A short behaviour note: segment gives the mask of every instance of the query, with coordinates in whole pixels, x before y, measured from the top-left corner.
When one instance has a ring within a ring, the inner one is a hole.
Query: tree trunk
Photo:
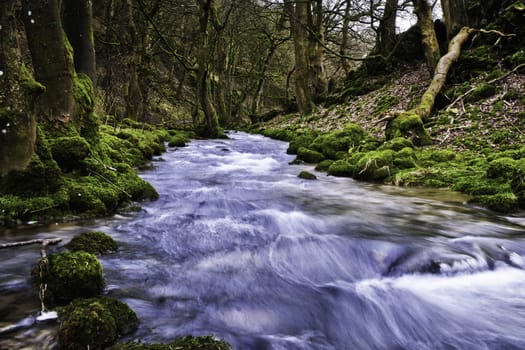
[[[39,116],[54,122],[68,122],[73,114],[75,103],[73,93],[73,79],[74,75],[73,62],[73,52],[64,34],[61,22],[58,0],[35,0],[30,2],[24,0],[23,17],[36,80],[46,86],[46,91],[37,99],[37,112]]]
[[[128,62],[127,66],[128,82],[126,98],[126,116],[135,120],[140,120],[144,114],[144,108],[142,94],[140,89],[140,85],[138,81],[138,75],[137,70],[140,63],[138,35],[133,15],[133,5],[132,0],[125,0],[125,11],[126,27],[127,31],[123,35],[129,40],[125,40],[127,47]]]
[[[343,19],[342,30],[342,34],[341,32],[342,37],[339,49],[339,52],[341,56],[341,65],[346,75],[352,70],[352,66],[347,58],[343,57],[347,55],[348,44],[349,32],[348,34],[349,29],[350,19],[350,11],[351,7],[350,0],[345,0],[345,10]]]
[[[312,13],[308,16],[309,20],[308,27],[310,28],[309,37],[309,59],[310,83],[312,87],[311,95],[314,100],[316,100],[325,96],[328,90],[328,85],[326,77],[326,73],[324,67],[324,52],[321,44],[323,41],[323,17],[322,0],[309,0],[310,4],[307,9]],[[314,5],[313,10],[311,5]]]
[[[93,25],[92,2],[89,0],[62,0],[63,16],[62,15],[64,30],[74,50],[74,64],[76,72],[87,74],[95,87],[96,79],[96,72],[95,53],[93,33]]]
[[[474,30],[464,26],[455,37],[449,43],[448,53],[441,57],[436,67],[433,79],[429,86],[423,95],[419,106],[412,110],[400,113],[397,117],[388,122],[385,133],[387,139],[392,139],[400,136],[409,138],[417,145],[425,145],[431,142],[430,137],[423,125],[423,121],[430,116],[436,97],[444,85],[449,71],[454,62],[459,58],[463,44]]]
[[[205,116],[206,123],[204,132],[207,137],[216,137],[219,135],[218,120],[217,114],[212,102],[210,94],[210,84],[209,59],[210,55],[209,34],[209,20],[212,6],[214,6],[214,0],[198,0],[199,10],[199,44],[197,58],[197,90],[198,100]]]
[[[416,112],[423,120],[429,116],[434,105],[436,96],[438,95],[445,83],[449,71],[454,62],[459,58],[461,52],[461,48],[463,44],[474,30],[467,27],[463,27],[454,38],[450,41],[447,54],[441,57],[436,67],[433,79],[429,86],[423,95],[420,105],[416,108]]]
[[[429,71],[432,75],[440,56],[439,45],[434,28],[432,13],[432,9],[427,0],[413,0],[413,3],[420,27],[426,62]]]
[[[447,39],[451,39],[459,30],[462,27],[468,25],[467,11],[464,0],[441,0],[441,6],[443,13],[444,22],[446,27],[447,33]]]
[[[304,1],[298,2],[294,5],[290,0],[285,0],[285,5],[289,15],[294,42],[295,62],[295,86],[296,100],[298,107],[298,111],[303,114],[309,113],[313,108],[310,81],[309,58],[308,49],[309,45],[308,38],[308,34],[306,28],[308,20],[308,2]]]
[[[15,9],[16,2],[12,0],[2,0],[0,4],[0,176],[4,175],[10,171],[24,169],[29,163],[33,154],[36,136],[35,117],[31,107],[34,96],[30,94],[44,91],[43,87],[32,80],[28,72],[22,64],[18,42]]]
[[[381,18],[378,30],[379,32],[377,47],[377,51],[382,54],[387,55],[392,51],[395,46],[396,42],[396,20],[397,12],[398,0],[386,0],[384,11],[382,18]]]

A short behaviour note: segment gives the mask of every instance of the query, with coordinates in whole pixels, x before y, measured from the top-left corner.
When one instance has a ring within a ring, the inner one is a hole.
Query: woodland
[[[0,225],[7,228],[26,223],[45,223],[111,215],[118,211],[136,210],[135,202],[159,199],[156,189],[138,175],[138,171],[151,168],[150,161],[170,147],[182,147],[193,138],[228,138],[227,130],[244,130],[289,142],[288,153],[297,155],[295,162],[316,164],[316,169],[332,175],[385,184],[452,189],[469,195],[471,204],[506,213],[520,212],[525,206],[525,2],[521,0],[435,0],[299,0],[4,0],[0,2]],[[75,317],[75,307],[107,310],[123,306],[111,300],[89,300],[70,305],[65,314]],[[171,345],[225,350],[229,345],[203,336],[199,341],[191,337]],[[82,348],[82,336],[73,332],[85,327],[81,318],[75,331],[65,329],[61,335],[64,348]],[[76,261],[66,261],[65,265],[86,261],[96,279],[102,273],[95,258],[80,252]],[[112,328],[134,324],[137,318],[126,311],[114,312],[128,315]],[[116,341],[115,329],[98,347],[107,348]],[[87,280],[98,296],[105,282]],[[141,345],[121,344],[116,349],[142,349]],[[57,299],[60,305],[80,296],[76,295]],[[315,180],[315,175],[303,171],[299,176]]]

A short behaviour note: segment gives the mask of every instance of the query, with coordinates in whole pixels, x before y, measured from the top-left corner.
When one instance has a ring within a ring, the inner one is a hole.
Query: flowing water
[[[228,341],[236,350],[262,349],[525,349],[525,219],[521,216],[505,217],[462,204],[461,197],[442,191],[426,191],[371,185],[319,173],[316,181],[301,180],[296,175],[302,170],[312,170],[310,166],[287,165],[294,157],[285,154],[287,144],[258,136],[232,132],[229,140],[193,141],[189,147],[167,152],[156,163],[156,169],[142,175],[162,194],[158,201],[144,204],[141,212],[85,223],[6,231],[1,236],[3,242],[38,237],[62,237],[66,243],[74,234],[88,230],[102,230],[114,237],[120,245],[119,252],[101,257],[108,285],[107,293],[128,303],[141,319],[140,329],[128,339],[162,343],[184,334],[213,334]],[[0,253],[0,349],[38,349],[53,347],[56,324],[34,322],[40,306],[26,278],[39,256],[38,247],[22,247]]]

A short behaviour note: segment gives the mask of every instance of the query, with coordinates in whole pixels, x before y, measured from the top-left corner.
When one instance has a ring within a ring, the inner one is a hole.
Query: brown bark
[[[37,99],[37,112],[40,116],[54,122],[65,122],[69,121],[74,111],[73,80],[74,75],[73,62],[73,53],[63,31],[58,0],[36,0],[31,2],[24,1],[24,24],[36,79],[46,87],[46,91]]]
[[[392,51],[395,46],[396,42],[396,18],[397,12],[398,0],[387,0],[385,4],[384,12],[380,22],[378,30],[379,32],[377,48],[379,53],[384,54],[388,54]]]
[[[127,30],[125,34],[126,40],[128,58],[127,71],[128,77],[128,82],[126,98],[126,115],[130,118],[137,120],[140,120],[144,114],[144,110],[143,99],[138,80],[138,76],[137,69],[140,63],[138,35],[133,15],[133,4],[132,0],[125,0],[125,10],[126,28]]]
[[[323,17],[322,0],[311,1],[307,9],[312,13],[308,16],[309,20],[308,27],[310,28],[309,35],[309,56],[310,83],[312,86],[311,94],[313,99],[321,98],[327,94],[328,86],[324,64],[324,52],[321,44],[324,40],[323,27],[322,21]]]
[[[34,152],[34,146],[36,137],[35,118],[31,105],[36,93],[42,92],[42,86],[36,84],[31,87],[32,79],[22,63],[18,42],[15,14],[16,1],[12,0],[2,0],[0,4],[0,133],[0,176],[5,174],[12,170],[19,170],[25,168],[29,163]],[[25,74],[28,76],[20,76]]]
[[[295,62],[295,88],[296,100],[299,112],[305,114],[310,112],[313,107],[310,82],[310,78],[308,46],[308,33],[306,29],[308,18],[308,2],[304,1],[298,2],[294,5],[290,0],[285,0],[285,4],[290,20],[294,42]]]
[[[92,81],[94,86],[96,82],[96,74],[95,51],[93,37],[93,25],[92,2],[89,0],[62,0],[63,16],[62,15],[64,30],[74,50],[74,63],[76,72],[86,74]]]
[[[451,39],[460,29],[462,27],[468,25],[467,11],[464,0],[441,0],[441,6],[443,13],[444,22],[447,30],[447,39]]]
[[[440,55],[439,48],[439,44],[435,33],[431,7],[427,0],[413,0],[413,3],[420,27],[426,62],[429,71],[432,75]]]
[[[350,11],[351,7],[350,0],[345,0],[345,10],[343,19],[342,30],[342,34],[341,32],[342,37],[339,49],[339,51],[341,58],[341,64],[345,73],[348,74],[352,70],[352,66],[349,60],[343,57],[347,55],[348,43],[349,35],[348,30],[349,32],[350,16]]]
[[[210,65],[209,22],[212,9],[215,5],[213,0],[198,0],[199,10],[199,44],[197,56],[197,93],[200,106],[205,116],[205,136],[212,137],[217,137],[219,133],[217,113],[213,105],[210,93],[210,76],[209,65]]]

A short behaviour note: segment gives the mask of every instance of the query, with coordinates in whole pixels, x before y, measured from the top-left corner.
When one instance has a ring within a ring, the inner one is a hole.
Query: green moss
[[[518,202],[521,208],[525,208],[525,159],[520,159],[522,160],[517,161],[513,173],[512,177],[511,186],[513,192],[516,196],[518,198]]]
[[[102,232],[96,231],[90,232],[85,232],[78,235],[73,238],[70,242],[65,245],[70,251],[83,251],[94,254],[102,254],[110,252],[113,252],[117,250],[117,245],[112,237]]]
[[[287,154],[297,154],[299,148],[302,147],[309,148],[310,145],[314,140],[317,137],[318,133],[313,131],[304,131],[303,133],[299,134],[291,140],[290,141],[289,146],[287,150]]]
[[[188,140],[182,135],[178,134],[171,137],[168,144],[169,147],[185,147]]]
[[[324,160],[317,164],[317,165],[315,168],[315,170],[320,171],[328,171],[329,167],[333,164],[334,160]]]
[[[65,252],[49,255],[47,261],[41,260],[39,264],[34,270],[33,274],[38,284],[42,283],[47,284],[46,299],[49,304],[65,304],[77,298],[85,298],[95,296],[101,293],[105,285],[105,282],[103,277],[102,266],[94,254],[79,251],[77,252]]]
[[[0,226],[9,224],[17,221],[18,220],[26,221],[39,220],[42,218],[48,218],[52,216],[56,209],[60,204],[53,197],[39,197],[23,198],[16,196],[8,195],[0,196]]]
[[[329,133],[322,134],[315,138],[310,147],[314,150],[323,154],[326,158],[335,160],[344,157],[350,148],[360,145],[365,138],[365,133],[361,127],[355,124],[347,124],[343,130]]]
[[[474,89],[471,93],[466,96],[464,100],[468,103],[472,103],[492,96],[496,93],[496,89],[494,85],[484,83]]]
[[[71,137],[60,137],[51,141],[51,151],[53,158],[64,172],[68,172],[74,169],[81,167],[83,161],[90,153],[90,147],[86,139],[80,136],[75,136]]]
[[[430,163],[440,163],[452,161],[456,158],[456,151],[449,149],[426,149],[422,151],[422,152],[419,158],[427,164]]]
[[[400,137],[406,138],[412,141],[414,145],[421,146],[431,144],[430,136],[425,128],[421,119],[415,112],[404,112],[388,123],[385,132],[387,140],[391,140]]]
[[[117,340],[117,329],[116,322],[110,311],[97,301],[93,301],[82,306],[77,306],[73,308],[69,312],[66,319],[61,323],[58,334],[58,339],[60,348],[74,350],[88,349],[101,350],[113,345]]]
[[[413,168],[417,166],[416,163],[417,158],[414,149],[410,147],[406,147],[402,149],[395,153],[393,163],[396,169],[404,169]]]
[[[516,164],[516,160],[506,157],[502,157],[504,158],[499,158],[494,160],[490,162],[487,171],[487,177],[493,179],[503,177],[501,178],[506,178],[511,179],[513,175]]]
[[[515,212],[518,208],[518,200],[515,194],[511,192],[505,192],[501,193],[497,193],[493,195],[482,195],[474,197],[471,202],[475,203],[492,210],[504,213]]]
[[[195,350],[199,349],[208,350],[232,350],[231,346],[223,340],[218,340],[212,336],[200,336],[202,337],[184,336],[171,343],[165,344],[154,344],[130,343],[116,344],[108,350],[185,350]]]
[[[297,159],[301,160],[307,163],[318,163],[324,160],[325,159],[324,155],[316,151],[302,147],[300,147],[297,152]]]
[[[313,180],[317,179],[317,176],[307,171],[301,171],[298,175],[299,178],[309,180]]]
[[[296,134],[292,131],[287,129],[273,128],[268,128],[261,130],[261,132],[264,136],[271,137],[269,138],[285,141],[289,141],[293,139],[295,135]]]
[[[127,335],[136,330],[139,324],[139,321],[135,312],[126,304],[116,299],[103,296],[99,296],[87,299],[76,299],[69,304],[64,308],[59,309],[60,318],[62,321],[70,319],[70,316],[76,311],[80,310],[86,312],[95,304],[97,304],[101,306],[111,314],[107,317],[112,317],[115,321],[117,336]]]
[[[349,163],[345,160],[337,160],[330,165],[328,169],[328,174],[331,175],[341,177],[352,177],[354,172],[354,170],[350,163]]]
[[[32,75],[24,64],[20,65],[19,77],[19,81],[22,88],[29,94],[38,95],[46,91],[46,87],[40,83],[35,80]]]
[[[396,153],[391,150],[385,150],[381,151],[372,151],[365,154],[358,160],[355,175],[356,178],[364,180],[379,181],[393,175],[394,163],[394,154]]]
[[[399,151],[405,148],[414,148],[414,146],[411,140],[407,139],[404,137],[396,137],[396,138],[388,140],[382,145],[377,149],[380,150],[384,150],[389,149],[395,151]]]

